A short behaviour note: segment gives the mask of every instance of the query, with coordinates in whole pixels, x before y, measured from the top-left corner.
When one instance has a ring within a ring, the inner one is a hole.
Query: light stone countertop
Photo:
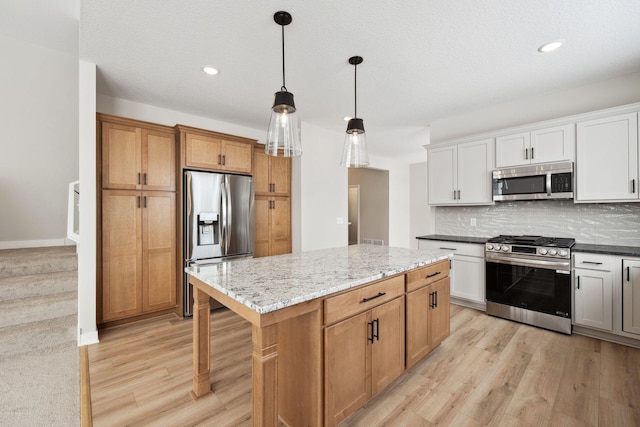
[[[185,268],[186,272],[258,313],[263,314],[334,293],[450,258],[453,254],[446,251],[434,251],[370,245],[354,245],[352,246],[327,249],[300,253],[258,258],[247,258],[214,264],[194,266]]]

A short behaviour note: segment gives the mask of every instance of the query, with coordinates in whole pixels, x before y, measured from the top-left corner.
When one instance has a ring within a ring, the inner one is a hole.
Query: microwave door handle
[[[546,176],[546,183],[547,195],[550,196],[551,196],[552,188],[551,189],[552,178],[551,180],[552,175],[551,173],[547,173]]]

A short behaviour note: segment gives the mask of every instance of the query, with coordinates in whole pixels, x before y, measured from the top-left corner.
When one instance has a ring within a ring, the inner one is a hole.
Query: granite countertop
[[[453,255],[446,251],[434,251],[398,248],[372,245],[354,245],[352,246],[259,258],[248,258],[214,264],[188,267],[184,271],[260,314],[263,314],[314,299],[449,258]]]
[[[485,244],[490,237],[478,237],[460,236],[444,235],[440,235],[434,234],[436,235],[417,236],[416,239],[427,240],[435,240],[465,243],[481,244]]]
[[[572,252],[577,252],[592,253],[614,255],[623,256],[627,256],[640,257],[640,247],[627,246],[607,245],[594,244],[576,243],[572,248]]]

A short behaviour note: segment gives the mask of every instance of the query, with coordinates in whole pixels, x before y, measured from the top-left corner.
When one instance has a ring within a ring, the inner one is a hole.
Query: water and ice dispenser
[[[218,225],[219,217],[218,213],[210,212],[202,212],[198,214],[198,245],[218,245],[220,237],[219,232],[220,227]]]

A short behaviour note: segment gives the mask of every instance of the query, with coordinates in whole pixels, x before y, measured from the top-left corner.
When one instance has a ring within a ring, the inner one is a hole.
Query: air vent
[[[369,244],[373,245],[384,246],[384,240],[376,239],[362,239],[362,243],[365,244]]]

